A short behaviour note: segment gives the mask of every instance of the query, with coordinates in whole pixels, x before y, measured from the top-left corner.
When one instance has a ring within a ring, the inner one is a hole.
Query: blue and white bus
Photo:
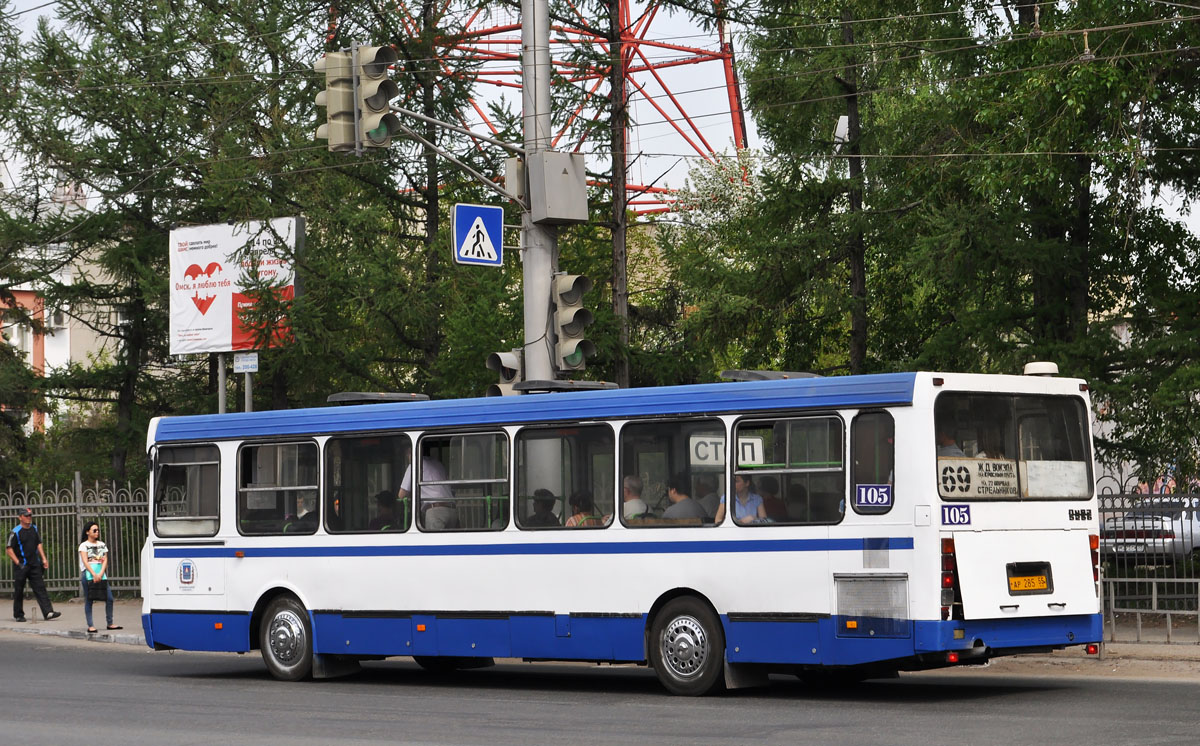
[[[1068,377],[919,373],[807,378],[159,418],[150,427],[152,526],[142,557],[143,628],[153,649],[260,652],[271,674],[283,680],[342,675],[366,660],[409,655],[427,669],[483,666],[498,658],[650,664],[667,691],[688,695],[763,683],[771,672],[865,678],[1099,642],[1097,523],[1086,382]]]

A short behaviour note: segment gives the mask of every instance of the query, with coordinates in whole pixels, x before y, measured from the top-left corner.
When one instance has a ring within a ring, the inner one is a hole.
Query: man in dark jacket
[[[43,573],[48,564],[37,527],[32,523],[32,512],[27,506],[18,509],[19,525],[11,531],[7,545],[7,556],[15,564],[13,600],[14,620],[21,622],[26,621],[23,609],[23,598],[26,579],[31,587],[46,620],[52,620],[62,616],[60,612],[54,610],[45,587]]]

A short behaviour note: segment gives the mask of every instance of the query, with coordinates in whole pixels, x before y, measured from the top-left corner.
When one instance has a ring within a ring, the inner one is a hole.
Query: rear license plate
[[[1006,572],[1010,595],[1022,595],[1045,594],[1053,593],[1053,582],[1050,564],[1046,562],[1020,562],[1016,563],[1007,563]]]
[[[1035,576],[1019,576],[1009,577],[1008,580],[1010,591],[1022,591],[1045,590],[1049,587],[1046,576],[1042,575]]]

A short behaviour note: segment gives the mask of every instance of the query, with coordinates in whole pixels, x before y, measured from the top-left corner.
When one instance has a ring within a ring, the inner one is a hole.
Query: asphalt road
[[[438,678],[403,660],[369,663],[361,674],[346,679],[288,684],[269,679],[258,656],[154,652],[141,648],[0,632],[0,662],[5,692],[1,743],[26,744],[246,744],[376,743],[517,745],[558,743],[567,744],[912,744],[917,745],[1016,744],[1194,744],[1200,727],[1200,683],[1079,676],[1029,677],[982,670],[941,675],[921,674],[837,689],[812,688],[786,676],[774,679],[771,687],[700,699],[668,697],[647,669],[539,664],[510,664]]]

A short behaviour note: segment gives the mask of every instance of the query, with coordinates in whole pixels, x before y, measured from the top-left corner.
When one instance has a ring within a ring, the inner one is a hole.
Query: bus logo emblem
[[[970,509],[970,505],[942,505],[942,525],[971,525]]]
[[[183,559],[178,566],[178,578],[181,586],[190,586],[194,584],[195,580],[195,567],[193,561],[189,559]]]

